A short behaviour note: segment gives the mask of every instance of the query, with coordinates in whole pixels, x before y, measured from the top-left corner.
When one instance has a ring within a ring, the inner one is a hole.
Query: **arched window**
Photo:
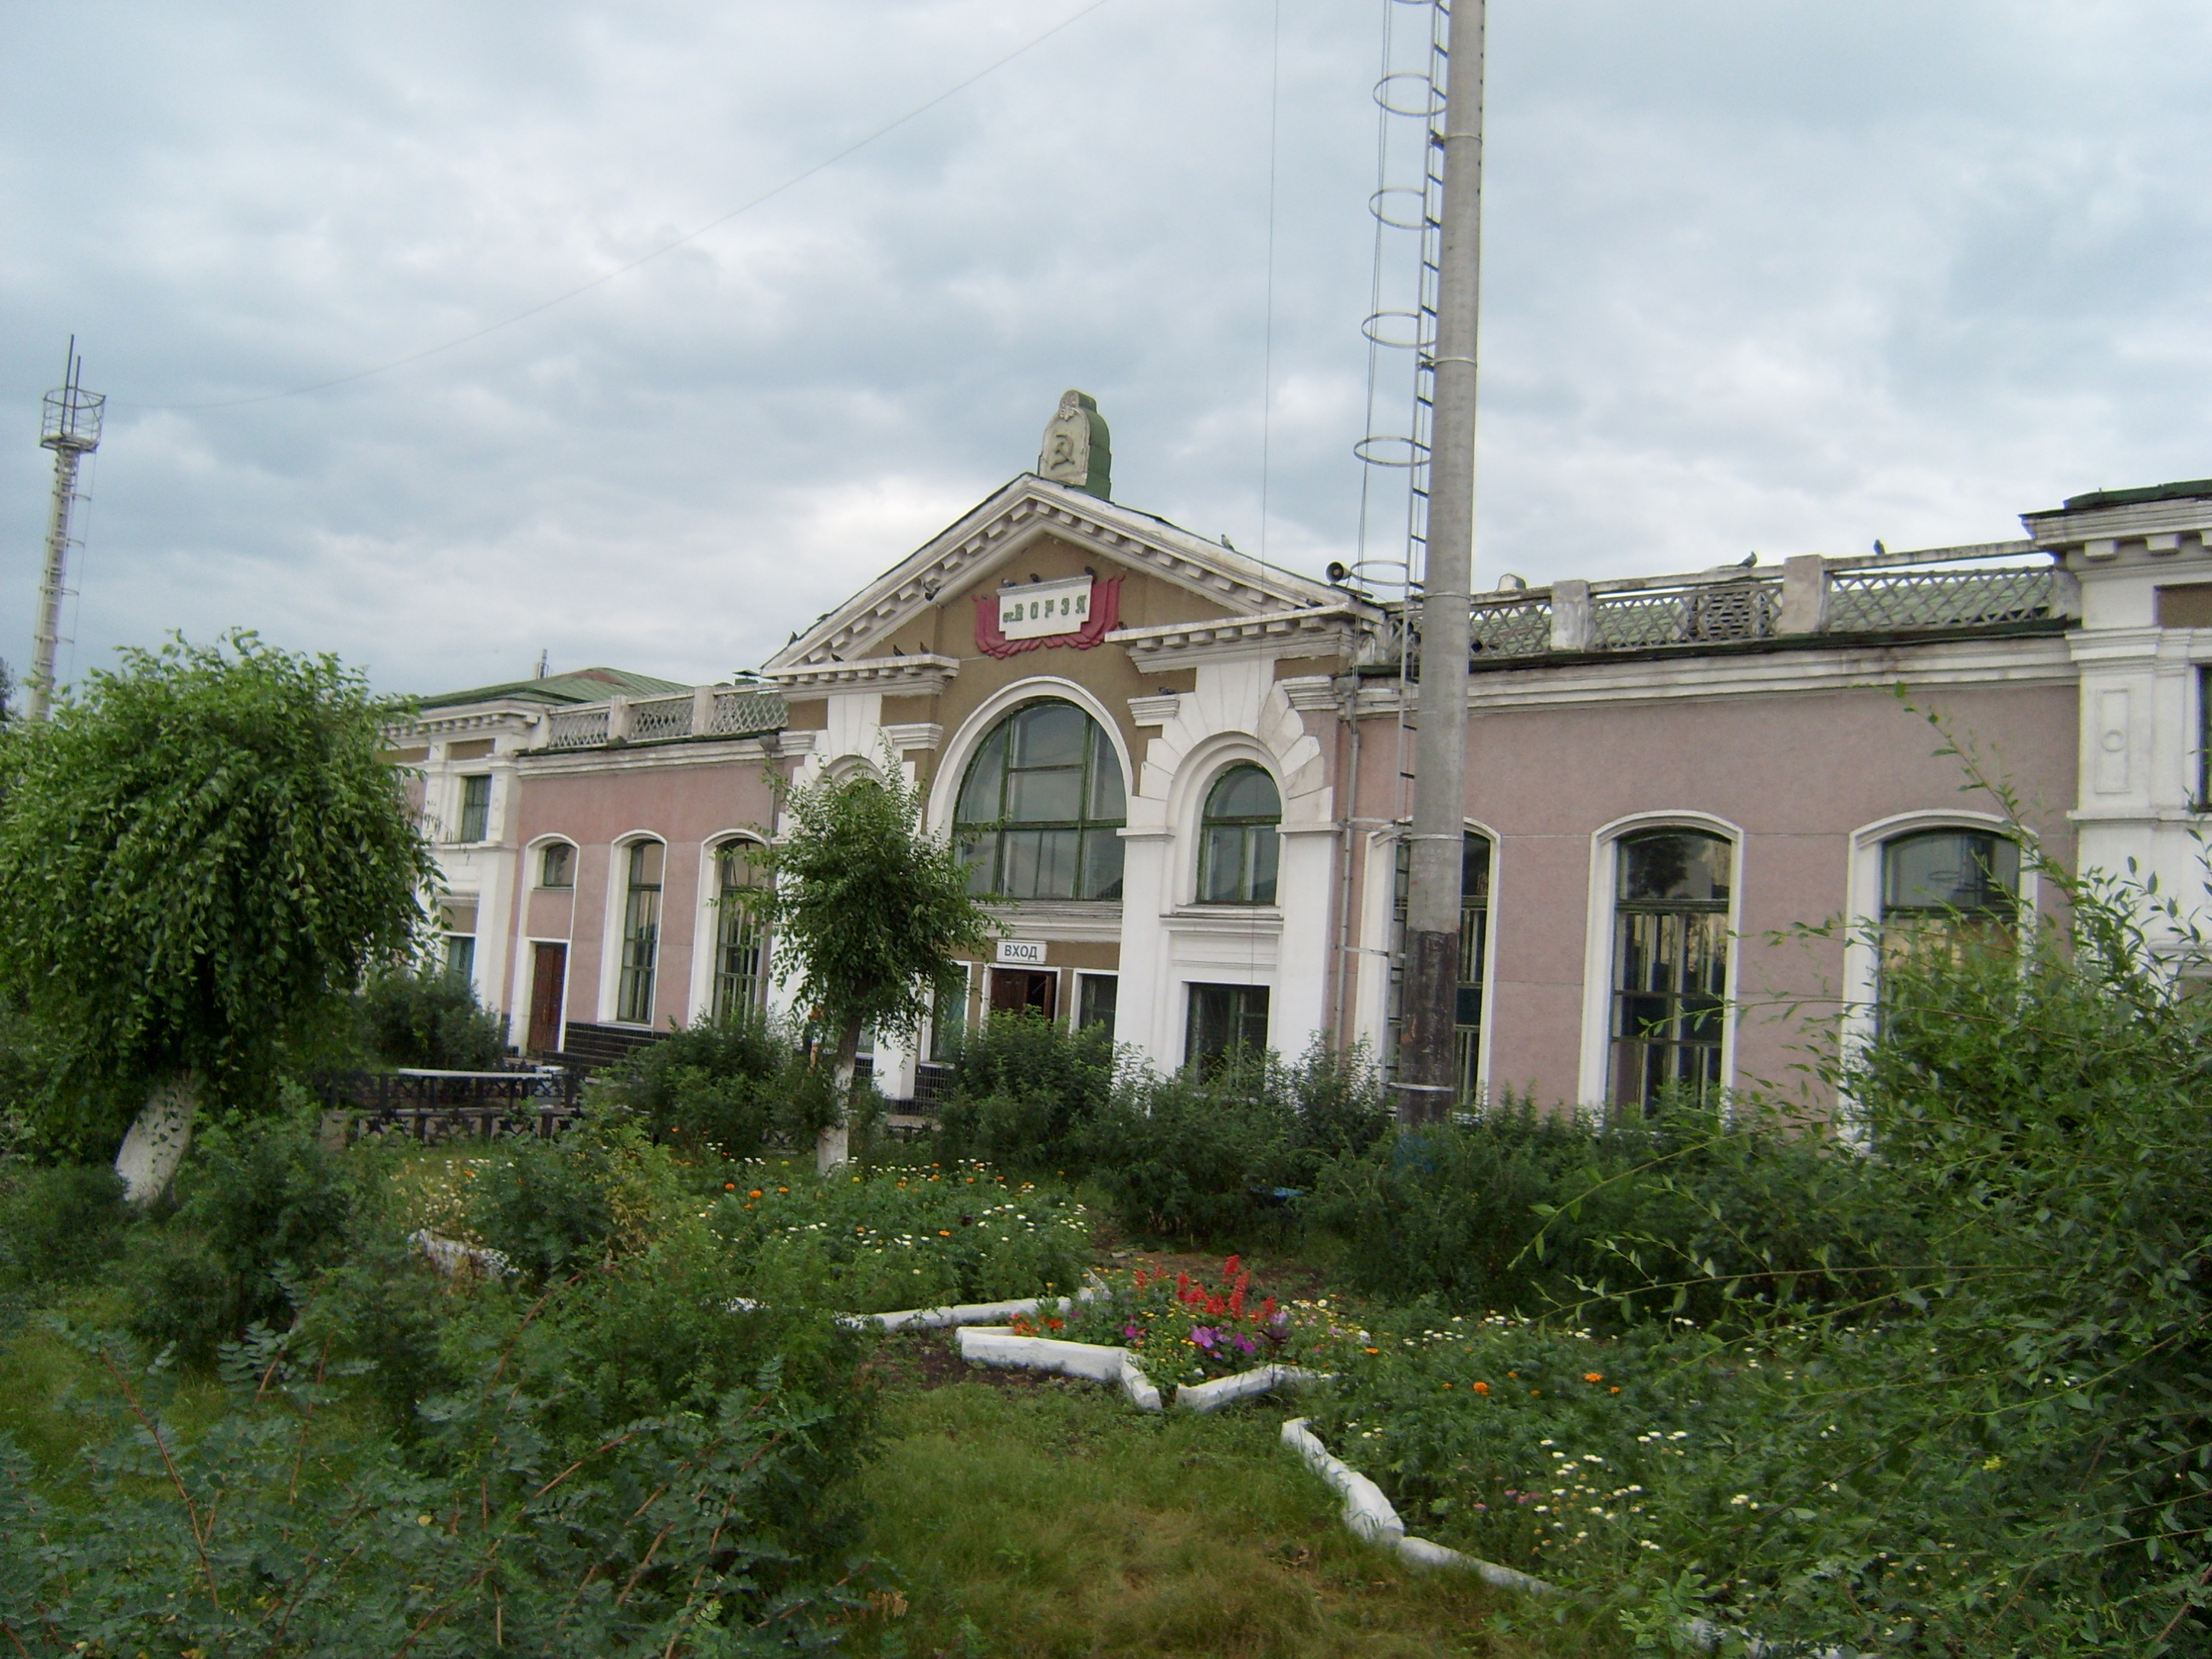
[[[1668,1085],[1679,1085],[1702,1100],[1720,1086],[1727,995],[1728,913],[1732,877],[1732,846],[1720,836],[1688,830],[1662,830],[1625,837],[1617,847],[1611,1101],[1615,1105],[1650,1109]]]
[[[1953,950],[1972,942],[1996,945],[2008,942],[2017,921],[2020,901],[2021,850],[2015,842],[1990,831],[1960,828],[1932,830],[1898,836],[1882,844],[1881,945],[1885,968],[1909,952],[1938,944]]]
[[[1126,821],[1126,791],[1121,766],[1104,731],[1080,708],[1062,700],[1027,703],[1006,717],[987,734],[969,763],[956,808],[955,833],[969,870],[972,892],[1001,898],[1119,900],[1122,894],[1123,850],[1119,831]]]
[[[732,841],[717,848],[715,857],[717,903],[715,969],[712,1007],[714,1018],[726,1019],[761,1007],[766,988],[766,933],[750,900],[761,884],[754,858],[757,845],[747,841]]]
[[[617,1019],[620,1022],[650,1025],[653,1019],[665,852],[659,841],[635,841],[628,847]]]
[[[1490,838],[1478,831],[1468,830],[1463,838],[1459,969],[1455,999],[1456,1078],[1460,1103],[1474,1103],[1480,1074],[1482,1005],[1488,933],[1488,899],[1492,849]],[[1402,1018],[1403,945],[1410,889],[1410,842],[1401,840],[1397,844],[1394,910],[1395,936],[1390,987],[1390,1036],[1394,1056]]]
[[[1276,902],[1280,797],[1273,778],[1259,766],[1245,763],[1231,767],[1215,781],[1206,798],[1200,829],[1198,898],[1203,903],[1271,905]]]

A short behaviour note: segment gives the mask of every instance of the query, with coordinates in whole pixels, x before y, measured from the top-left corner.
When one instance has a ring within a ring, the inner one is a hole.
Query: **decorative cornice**
[[[1180,709],[1181,693],[1168,693],[1127,699],[1133,724],[1139,727],[1162,726],[1176,718]]]
[[[564,750],[535,749],[514,751],[518,770],[537,776],[582,775],[605,772],[679,769],[743,763],[764,763],[792,751],[790,739],[796,734],[785,732],[780,744],[775,733],[718,739],[702,739],[645,744],[615,744]]]
[[[1341,604],[1259,615],[1118,631],[1108,636],[1108,642],[1123,646],[1138,662],[1192,661],[1214,657],[1263,653],[1274,656],[1328,654],[1348,657],[1364,616],[1353,605]]]
[[[1486,710],[1604,702],[1666,702],[1741,696],[1824,692],[1891,687],[1901,682],[1918,685],[2078,684],[2079,675],[2065,635],[2020,635],[1908,645],[1802,649],[1758,653],[1649,658],[1517,667],[1472,676],[1468,688],[1470,709]],[[1363,717],[1395,709],[1397,683],[1370,681],[1362,687],[1358,706]]]
[[[894,695],[938,695],[962,666],[957,658],[932,653],[860,659],[855,661],[811,663],[769,672],[768,677],[781,685],[787,699],[854,691],[870,691]]]
[[[903,753],[918,750],[934,751],[942,746],[944,727],[939,722],[921,722],[885,725],[879,730],[896,752]]]
[[[1081,943],[1118,943],[1121,939],[1123,908],[1119,901],[1030,901],[988,903],[984,908],[1011,933],[1032,932],[1049,942]]]
[[[1286,678],[1278,684],[1293,708],[1302,713],[1335,713],[1340,710],[1341,696],[1336,679],[1328,676],[1316,675]]]
[[[514,705],[501,705],[461,714],[425,715],[383,728],[388,741],[410,738],[433,741],[471,732],[508,732],[526,731],[542,717],[544,710],[534,704],[527,708]]]

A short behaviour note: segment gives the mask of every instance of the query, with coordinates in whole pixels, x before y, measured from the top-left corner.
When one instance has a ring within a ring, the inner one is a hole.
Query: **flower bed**
[[[1385,1489],[1410,1526],[1458,1550],[1580,1590],[1624,1597],[1655,1632],[1698,1613],[1774,1638],[1885,1645],[1967,1639],[2008,1597],[2026,1594],[2014,1567],[2021,1521],[2049,1501],[1964,1421],[1948,1468],[1894,1458],[1885,1425],[1911,1376],[1940,1364],[1918,1334],[1894,1329],[1824,1340],[1769,1332],[1756,1351],[1729,1346],[1690,1326],[1637,1328],[1611,1340],[1493,1316],[1448,1317],[1376,1335],[1314,1417],[1328,1444]]]
[[[1279,1303],[1273,1297],[1249,1298],[1249,1275],[1233,1255],[1211,1283],[1202,1275],[1120,1270],[1103,1275],[1109,1293],[1060,1316],[1048,1316],[1016,1327],[1024,1334],[1128,1347],[1156,1385],[1189,1386],[1273,1364],[1330,1370],[1365,1342],[1362,1332],[1340,1323],[1326,1300]]]
[[[793,1175],[745,1188],[732,1182],[702,1216],[717,1237],[748,1261],[744,1273],[750,1293],[767,1301],[808,1301],[862,1313],[1073,1291],[1082,1281],[1090,1251],[1090,1218],[1066,1193],[1012,1181],[985,1164],[877,1167],[823,1178]]]

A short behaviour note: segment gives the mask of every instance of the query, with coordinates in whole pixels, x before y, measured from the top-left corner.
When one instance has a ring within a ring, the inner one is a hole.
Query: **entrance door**
[[[558,1051],[564,1000],[567,945],[554,943],[537,943],[534,947],[534,963],[527,1053],[539,1054]]]
[[[1055,1015],[1058,974],[1050,970],[996,968],[992,970],[989,1006],[993,1014],[1033,1011],[1049,1021]]]

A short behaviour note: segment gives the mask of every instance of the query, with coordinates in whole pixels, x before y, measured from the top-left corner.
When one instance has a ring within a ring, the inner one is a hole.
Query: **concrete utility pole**
[[[38,720],[46,717],[53,688],[60,623],[74,506],[82,498],[77,487],[80,460],[99,447],[105,396],[85,392],[81,386],[81,359],[75,351],[73,335],[68,349],[64,386],[45,395],[42,413],[40,445],[55,452],[55,474],[34,644],[33,668],[26,690],[27,717]]]
[[[1443,149],[1441,234],[1429,515],[1420,617],[1419,709],[1398,1077],[1400,1120],[1410,1123],[1440,1121],[1454,1106],[1457,1084],[1455,1020],[1461,951],[1467,708],[1474,529],[1485,31],[1485,0],[1455,0],[1451,13]]]

